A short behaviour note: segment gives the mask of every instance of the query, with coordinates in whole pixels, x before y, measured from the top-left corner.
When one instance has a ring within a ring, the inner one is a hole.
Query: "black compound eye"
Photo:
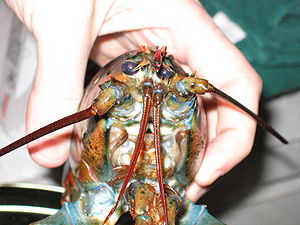
[[[168,70],[163,66],[162,66],[158,72],[157,75],[160,79],[171,79],[174,75],[174,73],[173,72]]]
[[[139,71],[136,68],[138,64],[138,63],[131,61],[125,61],[127,62],[123,63],[122,67],[122,71],[126,74],[129,75],[133,75]]]

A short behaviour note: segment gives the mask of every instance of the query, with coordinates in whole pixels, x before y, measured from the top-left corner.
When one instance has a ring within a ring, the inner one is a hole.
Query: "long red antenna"
[[[151,78],[150,78],[145,81],[143,85],[144,101],[143,111],[141,121],[141,123],[138,135],[137,140],[133,154],[131,159],[128,173],[124,181],[119,194],[117,200],[115,204],[109,213],[106,217],[103,223],[104,224],[105,224],[115,211],[119,203],[121,198],[125,192],[128,184],[131,178],[133,173],[139,156],[144,143],[144,139],[147,129],[148,122],[151,108],[152,104],[152,100],[153,96],[152,95],[153,91],[152,86],[153,86],[153,82]]]
[[[156,86],[154,90],[153,105],[153,117],[154,137],[154,142],[156,161],[156,166],[158,181],[160,192],[160,198],[162,203],[164,216],[164,224],[168,224],[167,203],[164,189],[163,178],[163,165],[161,155],[162,154],[161,143],[160,136],[161,138],[160,131],[160,111],[161,105],[163,101],[163,96],[162,87],[160,86]]]
[[[245,112],[257,121],[258,124],[260,125],[274,136],[283,143],[288,145],[288,141],[281,135],[262,119],[261,118],[246,107],[233,98],[217,88],[210,84],[211,88],[210,92],[212,92],[225,99],[233,104]]]
[[[71,115],[65,117],[45,126],[27,135],[8,145],[0,149],[0,157],[24,145],[45,135],[62,128],[70,125],[84,120],[88,118],[97,114],[97,110],[95,106],[93,105],[88,108],[79,112],[77,112]]]

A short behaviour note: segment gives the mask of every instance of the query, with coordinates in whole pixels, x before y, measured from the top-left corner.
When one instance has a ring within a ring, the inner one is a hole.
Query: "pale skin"
[[[167,45],[169,54],[173,54],[178,61],[188,72],[197,71],[198,76],[209,80],[212,84],[236,99],[256,113],[263,82],[241,53],[223,34],[214,24],[211,18],[197,0],[151,0],[129,0],[125,1],[111,0],[5,0],[8,4],[34,35],[37,41],[38,53],[38,63],[35,82],[28,105],[27,116],[27,132],[31,132],[51,122],[76,111],[83,92],[83,84],[86,65],[89,56],[102,66],[117,56],[127,51],[138,48],[140,44],[147,43],[153,46]],[[215,99],[208,95],[205,99],[205,106],[207,110],[209,142],[203,163],[193,183],[187,190],[186,196],[195,201],[205,193],[207,189],[216,179],[230,170],[250,153],[253,143],[256,126],[255,121],[245,114],[223,101]],[[36,163],[46,167],[57,167],[65,162],[69,154],[68,139],[73,127],[68,127],[47,136],[29,145],[29,151],[32,158]]]

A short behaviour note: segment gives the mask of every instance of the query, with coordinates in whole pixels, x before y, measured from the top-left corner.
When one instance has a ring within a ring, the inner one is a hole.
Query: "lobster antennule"
[[[141,44],[139,48],[139,52],[143,52],[148,54],[152,51],[150,47],[146,44]]]
[[[165,45],[163,46],[159,49],[158,48],[154,56],[155,68],[157,72],[158,72],[160,68],[162,63],[162,59],[166,54],[167,47]]]

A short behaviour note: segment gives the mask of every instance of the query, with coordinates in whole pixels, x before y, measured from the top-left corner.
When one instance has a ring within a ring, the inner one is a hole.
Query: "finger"
[[[193,183],[189,185],[186,192],[185,197],[189,199],[194,202],[197,202],[197,200],[209,191],[209,187],[203,187],[199,186],[196,182],[191,182]]]
[[[196,178],[198,185],[205,186],[212,184],[216,179],[229,171],[250,153],[253,143],[256,126],[256,124],[254,120],[230,105],[222,102],[218,102],[217,110],[216,127],[212,127],[208,124],[209,129],[213,129],[215,132],[215,136],[209,138],[211,139],[208,144],[203,162]]]
[[[55,15],[42,15],[41,12],[47,14],[47,11],[39,9],[40,11],[33,15],[34,20],[32,29],[37,39],[38,55],[38,62],[36,78],[28,106],[27,117],[27,132],[31,132],[47,124],[72,113],[76,112],[83,90],[83,83],[86,64],[91,47],[96,35],[94,24],[90,20],[84,13],[72,14],[65,15],[66,13],[63,7],[55,10]],[[66,160],[69,150],[69,138],[72,131],[72,127],[67,127],[42,138],[35,142],[29,145],[29,151],[33,160],[42,166],[51,167],[55,167],[60,165]]]
[[[209,99],[215,101],[212,107],[216,106],[217,109],[210,108],[207,114],[209,137],[209,143],[206,150],[205,156],[200,169],[195,179],[195,181],[187,190],[186,196],[193,201],[196,201],[209,190],[209,186],[218,178],[226,173],[230,170],[249,154],[252,147],[256,125],[253,120],[226,102],[220,102],[215,99]]]
[[[76,112],[82,94],[83,84],[84,69],[87,58],[82,58],[82,62],[74,63],[81,58],[76,50],[75,44],[68,47],[58,45],[51,49],[49,49],[46,42],[39,46],[39,60],[36,77],[36,80],[29,100],[27,114],[27,133],[31,132],[47,124],[72,113]],[[45,137],[29,145],[30,154],[34,161],[43,166],[50,167],[58,166],[64,162],[68,154],[69,149],[65,141],[60,138],[67,139],[71,132],[72,128],[68,127]],[[63,52],[58,49],[65,49],[67,52]],[[73,51],[68,51],[68,50],[73,47]],[[46,141],[52,139],[51,143]]]
[[[256,126],[256,122],[245,113],[223,100],[218,99],[216,108],[208,113],[209,142],[203,163],[200,169],[199,174],[196,179],[200,186],[204,186],[209,185],[213,182],[220,176],[225,173],[226,173],[248,155],[252,147],[253,143]],[[241,70],[233,70],[228,66],[224,65],[224,71],[217,71],[224,80],[215,82],[220,84],[219,88],[239,101],[254,112],[257,112],[260,92],[260,85],[258,81],[256,81],[257,74],[254,74],[252,68],[248,71],[244,69],[243,71],[244,75],[238,75],[235,80],[233,80],[234,76],[231,76],[232,79],[225,78],[228,73],[237,74],[241,74]],[[211,73],[216,73],[216,71],[207,70],[206,77],[210,77]],[[215,65],[219,65],[219,61],[215,61]],[[205,72],[206,70],[202,66],[202,71]],[[248,67],[247,63],[245,61],[245,67]],[[237,63],[243,63],[238,60]],[[252,73],[255,78],[252,79]],[[252,82],[249,81],[250,78]]]
[[[208,79],[216,86],[236,99],[255,112],[257,112],[258,104],[261,88],[261,81],[256,73],[243,56],[224,36],[212,22],[209,17],[204,15],[199,15],[199,22],[193,29],[193,34],[186,38],[186,42],[187,62],[191,68],[200,72],[200,76]],[[254,120],[236,108],[224,101],[218,100],[217,104],[215,109],[208,113],[208,124],[210,141],[207,148],[203,163],[195,180],[199,187],[204,187],[209,185],[214,182],[217,178],[227,172],[248,155],[252,147],[256,125]]]

